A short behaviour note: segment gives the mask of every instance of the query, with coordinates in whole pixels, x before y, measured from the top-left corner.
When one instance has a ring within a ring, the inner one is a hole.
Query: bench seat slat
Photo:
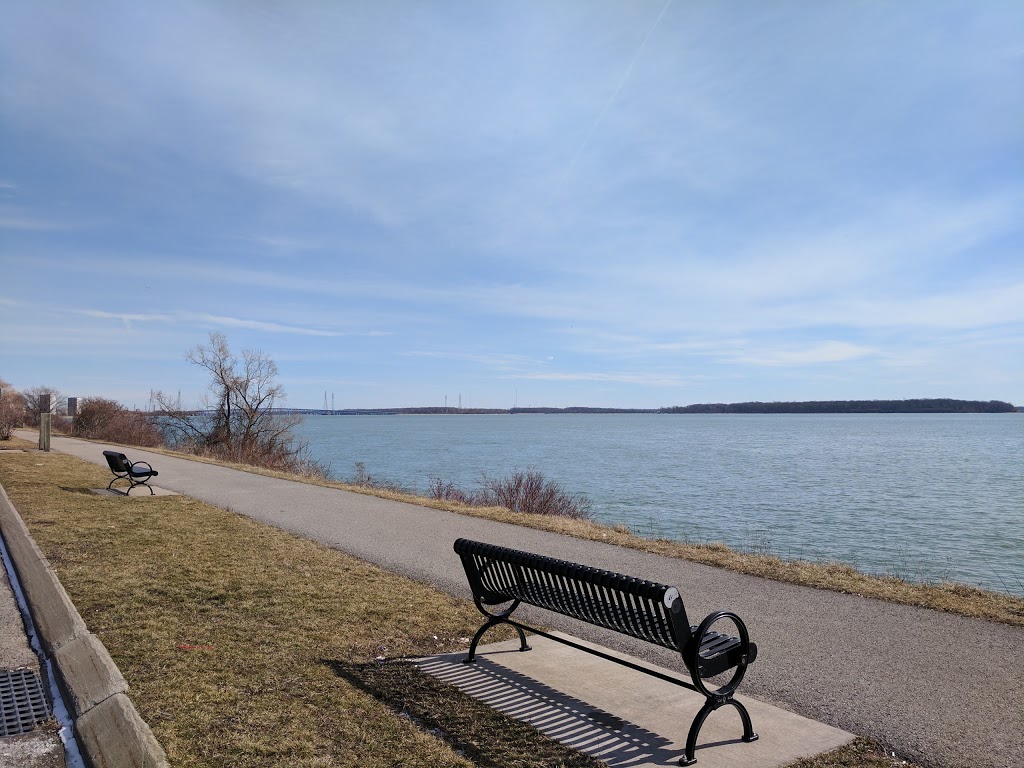
[[[663,605],[656,597],[659,593],[662,598],[667,587],[584,566],[534,556],[535,563],[522,558],[491,557],[484,551],[469,556],[484,590],[482,597],[489,605],[516,599],[593,624],[626,634],[675,650],[679,647],[672,623]]]

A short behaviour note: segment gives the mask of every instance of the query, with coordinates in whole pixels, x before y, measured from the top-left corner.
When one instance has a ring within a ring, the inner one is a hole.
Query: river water
[[[871,573],[892,574],[916,581],[955,581],[1024,596],[1024,414],[851,415],[659,415],[526,414],[522,415],[360,416],[307,416],[297,432],[315,458],[329,465],[337,479],[350,479],[361,461],[369,474],[424,492],[434,476],[473,490],[482,474],[500,478],[514,469],[536,468],[569,491],[585,493],[593,503],[593,517],[602,523],[627,525],[639,535],[695,542],[721,541],[738,549],[812,560],[837,560]]]

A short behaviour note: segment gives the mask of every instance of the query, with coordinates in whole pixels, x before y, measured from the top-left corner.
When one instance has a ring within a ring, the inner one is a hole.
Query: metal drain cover
[[[19,670],[0,670],[0,737],[12,736],[32,731],[37,725],[50,719],[51,714],[48,702],[38,674],[31,670],[21,669]]]

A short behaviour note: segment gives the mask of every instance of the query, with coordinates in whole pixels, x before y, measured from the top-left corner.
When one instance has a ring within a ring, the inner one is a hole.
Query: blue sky
[[[338,408],[441,404],[653,407],[701,402],[946,397],[1024,402],[1024,6],[1019,2],[816,2],[641,1],[601,2],[57,2],[7,3],[0,31],[0,377],[20,388],[47,384],[70,396],[105,395],[142,408],[155,388],[198,402],[206,380],[183,356],[213,331],[224,331],[233,349],[260,349],[276,361],[291,406],[322,407],[325,391]]]

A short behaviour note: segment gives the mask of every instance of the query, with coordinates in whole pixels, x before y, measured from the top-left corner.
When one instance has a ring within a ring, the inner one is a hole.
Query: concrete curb
[[[71,712],[81,752],[92,768],[120,768],[124,766],[166,768],[169,764],[163,749],[126,694],[128,685],[100,640],[89,631],[47,560],[39,549],[4,489],[0,485],[0,529],[34,621],[44,653],[57,671],[58,682]]]

